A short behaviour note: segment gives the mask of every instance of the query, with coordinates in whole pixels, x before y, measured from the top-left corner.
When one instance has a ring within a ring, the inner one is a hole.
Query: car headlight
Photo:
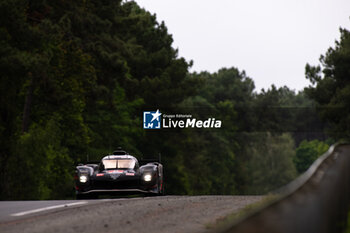
[[[145,174],[143,177],[144,181],[148,182],[152,180],[152,178],[151,174]]]
[[[86,175],[82,175],[79,177],[79,181],[82,183],[86,183],[87,181],[87,176]]]

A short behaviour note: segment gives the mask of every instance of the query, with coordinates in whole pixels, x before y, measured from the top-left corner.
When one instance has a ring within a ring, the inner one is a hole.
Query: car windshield
[[[135,165],[135,160],[131,159],[106,159],[102,161],[104,166],[104,169],[133,169]]]

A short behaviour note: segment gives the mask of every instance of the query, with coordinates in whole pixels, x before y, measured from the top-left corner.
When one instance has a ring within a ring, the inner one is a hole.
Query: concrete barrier
[[[350,144],[337,144],[332,146],[326,153],[316,160],[306,172],[285,187],[280,190],[280,195],[278,199],[258,209],[244,217],[228,225],[221,230],[222,233],[322,233],[331,233],[342,232],[346,225],[347,216],[349,208],[350,190]]]

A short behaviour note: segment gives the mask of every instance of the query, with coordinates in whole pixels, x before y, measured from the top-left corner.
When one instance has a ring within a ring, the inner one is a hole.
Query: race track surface
[[[81,232],[87,233],[92,232],[169,232],[203,232],[208,231],[207,225],[231,213],[239,210],[247,205],[261,200],[263,196],[164,196],[160,197],[145,197],[113,199],[68,201],[30,201],[8,202],[0,202],[0,233],[37,232],[43,232],[47,233],[52,232],[72,233]]]

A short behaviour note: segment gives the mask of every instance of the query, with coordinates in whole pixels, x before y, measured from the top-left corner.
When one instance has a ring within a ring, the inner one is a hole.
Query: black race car
[[[163,166],[158,162],[150,162],[140,167],[138,160],[134,157],[122,150],[117,150],[111,155],[104,156],[99,163],[88,163],[84,165],[81,164],[76,167],[75,180],[76,195],[77,199],[88,198],[97,198],[99,194],[132,194],[139,193],[160,195],[164,193],[163,178]]]

